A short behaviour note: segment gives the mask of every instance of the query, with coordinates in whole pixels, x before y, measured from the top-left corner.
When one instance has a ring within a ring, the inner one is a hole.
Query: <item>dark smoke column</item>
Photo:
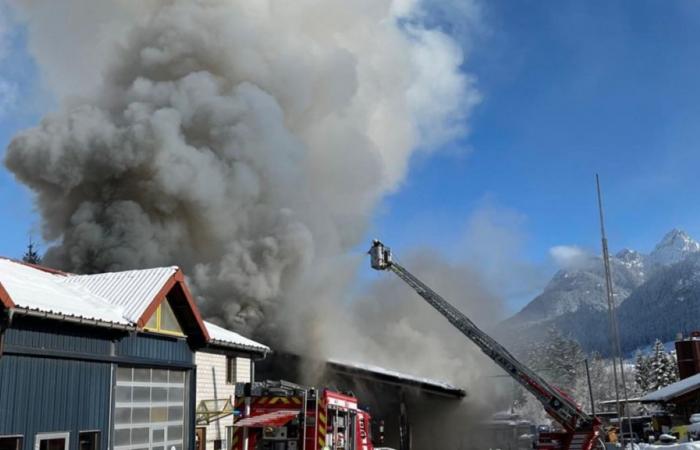
[[[183,266],[208,317],[250,333],[266,320],[275,323],[274,311],[285,311],[281,331],[297,330],[304,318],[298,311],[336,301],[329,293],[343,292],[352,266],[342,256],[360,240],[371,212],[382,195],[396,188],[405,175],[408,159],[416,147],[446,139],[461,131],[461,121],[478,97],[467,76],[459,72],[463,54],[447,34],[423,28],[418,21],[418,5],[373,0],[288,2],[176,1],[134,3],[113,15],[115,5],[95,7],[95,16],[110,21],[114,41],[101,46],[113,50],[93,72],[97,87],[65,101],[59,111],[47,115],[37,127],[18,133],[8,147],[4,164],[33,191],[41,218],[44,239],[51,242],[44,262],[69,271],[84,273],[171,264]],[[66,43],[83,42],[70,34],[90,28],[86,21],[57,34],[45,5],[21,5],[37,60],[49,79],[71,68],[57,67],[46,55],[67,52]],[[78,1],[64,4],[64,16],[73,9],[77,18],[83,17]],[[411,19],[412,27],[400,27],[399,19]]]

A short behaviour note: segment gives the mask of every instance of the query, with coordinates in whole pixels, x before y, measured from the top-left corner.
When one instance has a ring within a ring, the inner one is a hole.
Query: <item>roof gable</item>
[[[194,300],[186,284],[184,275],[180,269],[175,267],[175,271],[165,282],[154,296],[144,304],[143,310],[140,316],[135,320],[136,324],[139,328],[143,328],[161,303],[167,299],[173,311],[180,322],[184,332],[189,336],[198,337],[202,343],[210,340],[209,334]]]
[[[70,317],[93,320],[102,323],[117,323],[128,327],[143,328],[154,311],[167,298],[186,335],[203,344],[209,340],[209,335],[193,298],[186,284],[184,274],[177,266],[86,275],[74,275],[0,258],[0,303],[6,308],[19,308]]]

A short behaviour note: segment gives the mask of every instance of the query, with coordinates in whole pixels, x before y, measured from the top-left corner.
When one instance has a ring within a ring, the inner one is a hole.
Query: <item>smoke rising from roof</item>
[[[246,334],[262,335],[278,349],[298,350],[313,343],[320,354],[364,361],[426,376],[443,376],[488,396],[484,376],[493,366],[438,316],[397,280],[381,280],[359,299],[350,293],[356,267],[367,262],[351,253],[365,234],[370,216],[382,197],[400,187],[413,152],[427,151],[466,131],[468,115],[479,99],[473,78],[461,70],[465,57],[458,43],[440,29],[425,27],[426,5],[418,0],[261,0],[248,2],[227,0],[165,0],[100,2],[73,0],[62,2],[13,2],[27,28],[29,48],[42,72],[43,81],[56,97],[61,108],[45,116],[39,125],[15,135],[6,152],[5,165],[34,192],[44,238],[50,245],[44,263],[66,270],[85,273],[178,264],[183,268],[207,318]],[[431,252],[420,251],[408,258],[412,268],[450,299],[468,299],[459,305],[481,325],[498,318],[501,306],[468,268],[447,263]],[[476,23],[479,9],[470,2],[458,2],[460,15],[473,15],[458,23]]]
[[[44,79],[62,101],[60,110],[46,115],[38,126],[17,134],[10,144],[4,162],[17,178],[34,191],[45,240],[54,243],[46,253],[45,262],[75,272],[107,271],[179,263],[187,272],[205,311],[248,333],[259,326],[269,306],[282,304],[324,267],[345,267],[344,254],[361,239],[371,212],[381,196],[397,188],[405,176],[410,153],[427,143],[434,144],[463,131],[464,120],[479,97],[470,78],[459,71],[463,56],[457,44],[441,31],[423,28],[409,16],[421,6],[417,2],[361,1],[354,2],[305,0],[296,2],[169,1],[96,3],[77,0],[61,4],[62,14],[56,14],[54,3],[30,2],[15,5],[28,26],[30,47],[43,72]]]
[[[467,396],[463,401],[439,398],[404,387],[410,423],[416,431],[413,435],[413,448],[426,450],[437,448],[452,449],[489,447],[488,443],[478,441],[483,439],[483,422],[499,409],[507,407],[513,400],[511,378],[503,378],[503,372],[471,342],[451,325],[399,278],[390,273],[385,273],[345,309],[333,308],[323,312],[323,320],[318,325],[322,352],[327,356],[340,356],[349,361],[360,361],[418,376],[446,380],[466,390]],[[447,261],[443,255],[427,249],[416,249],[403,256],[400,263],[469,317],[481,328],[488,332],[504,316],[504,305],[500,298],[491,294],[481,274],[465,263]],[[396,402],[396,394],[384,385],[384,389],[371,389],[371,395],[382,403]]]

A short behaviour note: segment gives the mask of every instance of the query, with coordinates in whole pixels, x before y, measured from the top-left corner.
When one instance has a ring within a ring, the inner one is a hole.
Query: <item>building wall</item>
[[[193,363],[193,353],[185,339],[148,333],[135,333],[127,336],[119,340],[116,344],[115,352],[119,356],[126,356],[136,358],[144,358],[152,360],[157,360],[166,361],[174,363],[184,363],[190,365]]]
[[[108,450],[111,437],[110,415],[113,410],[112,396],[114,383],[114,372],[117,366],[176,368],[186,371],[191,387],[185,391],[189,406],[186,411],[185,449],[194,450],[194,399],[195,374],[193,368],[193,352],[185,340],[140,333],[132,333],[64,323],[52,320],[15,316],[10,328],[4,331],[4,352],[0,358],[0,435],[23,435],[23,450],[33,450],[36,433],[70,431],[69,450],[78,450],[78,431],[100,430],[101,450]]]
[[[101,430],[101,449],[106,450],[110,408],[110,383],[111,365],[107,363],[61,359],[38,358],[31,356],[11,355],[5,354],[0,359],[0,435],[23,435],[23,450],[34,450],[34,441],[36,433],[51,432],[70,432],[69,445],[71,450],[78,450],[78,435],[80,431]]]
[[[224,400],[229,398],[233,401],[235,385],[226,383],[226,365],[227,357],[221,354],[197,352],[195,356],[197,383],[196,391],[197,405],[203,400]],[[221,440],[221,448],[225,449],[227,445],[227,427],[233,426],[233,416],[230,415],[219,420],[214,420],[209,425],[198,424],[197,427],[206,427],[206,450],[214,450],[216,440]],[[247,358],[236,357],[236,377],[235,382],[249,382],[251,360]]]

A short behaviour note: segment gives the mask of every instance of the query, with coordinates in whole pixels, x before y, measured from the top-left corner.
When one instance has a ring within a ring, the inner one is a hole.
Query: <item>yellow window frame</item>
[[[151,332],[169,335],[178,336],[186,336],[182,331],[165,329],[162,328],[162,304],[168,301],[165,298],[158,306],[152,316],[147,323],[150,323],[154,316],[156,320],[156,326],[152,327],[144,326],[144,330]],[[179,321],[177,326],[180,326]],[[171,309],[172,312],[172,306]]]

